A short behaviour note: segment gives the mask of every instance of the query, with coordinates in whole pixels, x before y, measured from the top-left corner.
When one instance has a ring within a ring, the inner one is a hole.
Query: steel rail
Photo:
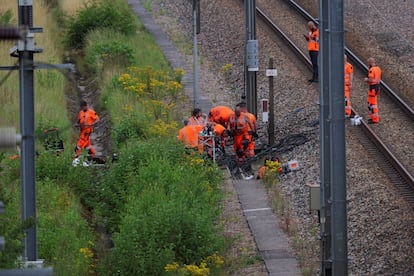
[[[414,121],[414,109],[409,106],[392,88],[383,81],[381,81],[381,85],[383,89],[392,100]],[[345,52],[350,60],[355,64],[363,71],[366,73],[368,72],[368,66],[359,58],[349,48],[345,46]],[[318,20],[314,18],[304,9],[293,0],[285,0],[296,10],[308,21],[312,21],[316,24],[318,24]]]
[[[388,160],[392,166],[400,175],[406,182],[410,188],[414,193],[414,178],[397,158],[391,151],[372,130],[364,121],[361,121],[361,125],[364,131],[367,135],[369,139],[373,142],[378,149]],[[269,17],[265,15],[263,11],[260,8],[256,7],[256,11],[258,15],[268,27],[272,30],[277,33],[277,35],[283,39],[286,43],[300,59],[306,63],[309,68],[312,68],[310,60],[304,56],[303,52],[297,47]],[[353,114],[358,114],[353,108],[352,110]]]

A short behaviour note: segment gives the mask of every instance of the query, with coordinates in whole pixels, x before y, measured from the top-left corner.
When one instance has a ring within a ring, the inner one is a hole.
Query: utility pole
[[[339,276],[344,276],[348,274],[347,259],[347,226],[346,203],[346,189],[345,134],[344,92],[344,36],[343,7],[343,0],[329,0],[329,46],[329,69],[331,73],[330,94],[331,140],[331,180],[331,197],[332,201],[331,210],[331,222],[332,244],[331,252],[332,258],[332,275]]]
[[[35,150],[34,127],[34,89],[33,58],[34,52],[40,52],[35,50],[34,36],[33,19],[33,8],[32,6],[33,0],[18,0],[18,22],[19,28],[25,30],[25,37],[18,41],[19,72],[20,94],[20,131],[23,138],[21,144],[21,159],[22,219],[24,221],[31,221],[33,224],[26,232],[24,240],[25,245],[24,256],[27,261],[37,261],[36,231],[36,198],[35,175]]]
[[[198,50],[197,35],[200,31],[200,0],[193,0],[193,4],[192,8],[193,12],[193,92],[194,96],[193,105],[194,109],[199,107],[199,90],[198,69]]]
[[[320,132],[321,138],[321,275],[348,275],[347,261],[346,182],[345,141],[345,120],[343,94],[344,84],[344,65],[343,61],[344,51],[344,45],[343,0],[320,0],[320,23],[319,28],[321,35],[321,64],[320,101],[321,105],[320,110],[321,128]]]
[[[246,25],[246,33],[245,56],[245,94],[241,96],[246,99],[248,111],[253,114],[257,117],[257,95],[256,86],[257,88],[256,80],[257,78],[256,73],[259,69],[258,52],[258,42],[256,39],[256,0],[244,0],[245,7]]]
[[[275,142],[275,134],[274,107],[274,77],[277,76],[277,70],[272,67],[274,67],[273,58],[269,58],[269,68],[270,69],[266,70],[266,75],[268,76],[269,80],[269,116],[268,135],[269,147],[273,146]]]
[[[329,43],[328,0],[321,0],[319,3],[319,25],[320,41],[319,68],[321,71],[319,75],[320,105],[320,179],[321,177],[320,194],[321,205],[320,214],[320,229],[321,269],[321,276],[332,276],[331,249],[331,196],[330,192],[331,188],[330,161],[331,152],[330,137],[329,100],[330,79],[329,62]]]

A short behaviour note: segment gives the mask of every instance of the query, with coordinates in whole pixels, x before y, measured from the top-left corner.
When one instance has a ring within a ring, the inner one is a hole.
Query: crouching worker
[[[75,126],[80,128],[80,133],[75,150],[75,154],[74,158],[77,159],[80,155],[83,149],[88,149],[89,159],[95,158],[95,149],[91,146],[90,136],[94,130],[95,124],[99,121],[99,117],[94,110],[89,108],[86,101],[82,101],[80,104],[81,109],[77,117],[77,122]]]
[[[191,125],[189,125],[189,120],[185,118],[184,123],[184,127],[180,129],[177,138],[180,141],[182,141],[187,149],[192,149],[196,150],[198,146],[198,132],[195,126]]]

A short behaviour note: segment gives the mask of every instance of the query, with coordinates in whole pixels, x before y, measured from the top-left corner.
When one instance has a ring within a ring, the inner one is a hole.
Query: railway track
[[[414,208],[414,178],[412,174],[414,171],[410,156],[404,156],[404,150],[398,150],[407,148],[406,143],[409,143],[408,148],[414,148],[414,141],[407,141],[407,139],[403,139],[404,145],[400,144],[401,139],[394,139],[392,138],[403,134],[398,132],[391,135],[384,135],[391,124],[397,121],[389,122],[386,120],[382,120],[381,124],[371,128],[364,120],[361,124],[360,140],[369,153],[375,156],[377,161],[380,166],[387,174],[390,180],[398,190]],[[388,116],[395,113],[399,123],[410,127],[404,131],[411,132],[414,124],[414,110],[393,90],[382,80],[381,87],[385,93],[386,101],[382,95],[380,102],[384,107]],[[273,32],[277,34],[304,64],[311,70],[311,63],[307,56],[301,49],[307,49],[302,46],[298,46],[297,42],[282,30],[274,21],[271,16],[267,14],[265,9],[262,9],[258,6],[256,10],[257,15]],[[351,62],[357,66],[358,72],[355,72],[355,76],[354,81],[359,80],[357,87],[366,90],[365,85],[361,80],[367,73],[368,67],[363,63],[361,59],[345,47],[346,54]],[[304,20],[318,22],[313,18],[306,11],[293,1],[284,0],[293,7]],[[361,103],[353,106],[352,114],[363,114],[357,110],[362,110]]]

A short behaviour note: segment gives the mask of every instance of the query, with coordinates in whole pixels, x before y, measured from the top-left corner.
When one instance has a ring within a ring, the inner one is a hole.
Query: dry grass
[[[68,15],[72,15],[76,14],[77,11],[84,6],[85,2],[86,3],[91,1],[81,0],[61,0],[60,2],[59,0],[60,9],[65,13]]]
[[[57,126],[67,125],[67,118],[65,112],[56,112],[56,110],[64,110],[66,105],[63,91],[64,81],[63,75],[55,70],[49,69],[35,70],[34,76],[35,78],[35,113],[37,118],[45,118]],[[43,33],[35,33],[34,37],[36,48],[42,48],[43,52],[34,55],[34,61],[52,64],[62,63],[61,59],[63,52],[60,42],[61,37],[59,37],[61,33],[53,19],[53,15],[46,7],[42,5],[42,1],[33,1],[33,27],[43,27]],[[0,102],[3,104],[0,112],[0,126],[8,125],[18,127],[19,125],[19,74],[15,69],[1,85],[0,94]],[[17,43],[14,41],[2,41],[0,44],[0,66],[7,66],[15,65],[19,59],[9,56],[10,49]],[[12,1],[0,0],[0,10],[2,13],[8,10],[12,11],[14,15],[11,24],[17,26],[18,22],[17,13],[17,3]],[[72,6],[81,5],[83,1],[66,0],[62,2]],[[8,71],[0,71],[0,82],[10,73]]]

